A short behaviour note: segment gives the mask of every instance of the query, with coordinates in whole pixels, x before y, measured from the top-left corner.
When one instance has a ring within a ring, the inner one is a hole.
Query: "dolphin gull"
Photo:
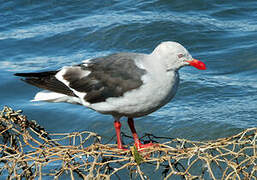
[[[44,72],[28,73],[17,73],[14,75],[25,77],[24,81],[32,85],[46,90],[36,93],[33,101],[64,102],[82,105],[101,113],[112,115],[114,119],[114,126],[116,131],[118,148],[125,149],[122,143],[120,133],[121,126],[120,118],[124,116],[128,118],[128,124],[131,130],[135,143],[135,145],[138,149],[145,148],[152,145],[152,143],[146,144],[141,143],[135,130],[133,118],[144,116],[157,110],[171,100],[175,96],[179,83],[179,74],[178,70],[182,67],[187,66],[192,66],[198,69],[202,70],[206,69],[205,64],[199,60],[193,59],[187,50],[179,43],[168,41],[160,44],[155,48],[151,54],[133,53],[117,53],[102,57],[86,60],[77,65],[66,66],[58,70]]]

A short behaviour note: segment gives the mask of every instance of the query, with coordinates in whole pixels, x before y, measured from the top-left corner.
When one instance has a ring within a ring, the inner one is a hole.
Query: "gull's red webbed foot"
[[[135,145],[139,151],[140,150],[141,150],[145,148],[151,147],[157,145],[151,142],[146,144],[142,144],[139,139],[135,129],[134,122],[133,118],[128,118],[128,124],[132,133],[134,139]]]
[[[151,142],[146,144],[142,144],[141,142],[138,144],[135,143],[135,147],[136,146],[138,150],[147,148],[152,147],[157,145]]]

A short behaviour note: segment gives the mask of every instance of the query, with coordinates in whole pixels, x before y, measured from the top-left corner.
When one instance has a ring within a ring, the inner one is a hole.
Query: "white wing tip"
[[[66,102],[74,104],[81,104],[81,103],[80,99],[76,97],[68,96],[67,95],[54,92],[46,91],[40,91],[42,92],[38,92],[35,96],[33,100],[30,101],[33,102],[43,101],[52,102]]]
[[[41,100],[33,99],[29,101],[32,102],[37,102]]]
[[[57,99],[61,99],[66,96],[66,95],[58,93],[47,91],[42,91],[38,92],[35,96],[33,100],[30,101],[33,102],[42,101],[46,101],[55,102],[59,100]]]

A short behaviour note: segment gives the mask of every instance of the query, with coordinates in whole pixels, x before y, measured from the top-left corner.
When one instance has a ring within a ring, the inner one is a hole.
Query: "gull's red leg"
[[[153,143],[143,144],[141,143],[136,132],[135,125],[134,127],[134,122],[133,118],[128,118],[128,124],[132,133],[134,139],[135,145],[137,148],[137,149],[146,148],[150,146],[153,146]]]
[[[118,148],[121,149],[125,149],[122,144],[120,132],[121,126],[121,124],[119,120],[115,119],[114,124],[115,129],[116,133],[117,139]]]

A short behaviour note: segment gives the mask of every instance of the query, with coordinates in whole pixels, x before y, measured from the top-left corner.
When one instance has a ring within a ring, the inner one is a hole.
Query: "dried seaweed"
[[[0,115],[0,175],[9,179],[42,179],[48,177],[56,179],[61,179],[64,177],[72,179],[123,179],[124,175],[132,179],[151,179],[155,173],[159,173],[162,179],[257,179],[256,152],[256,146],[257,128],[249,128],[236,135],[211,141],[192,141],[184,139],[178,139],[159,137],[147,134],[148,140],[154,142],[158,142],[159,138],[168,140],[167,141],[142,151],[138,151],[132,147],[127,151],[119,150],[115,144],[101,144],[101,137],[95,133],[86,131],[70,133],[49,133],[34,121],[29,120],[21,111],[15,111],[8,107],[4,107]]]

